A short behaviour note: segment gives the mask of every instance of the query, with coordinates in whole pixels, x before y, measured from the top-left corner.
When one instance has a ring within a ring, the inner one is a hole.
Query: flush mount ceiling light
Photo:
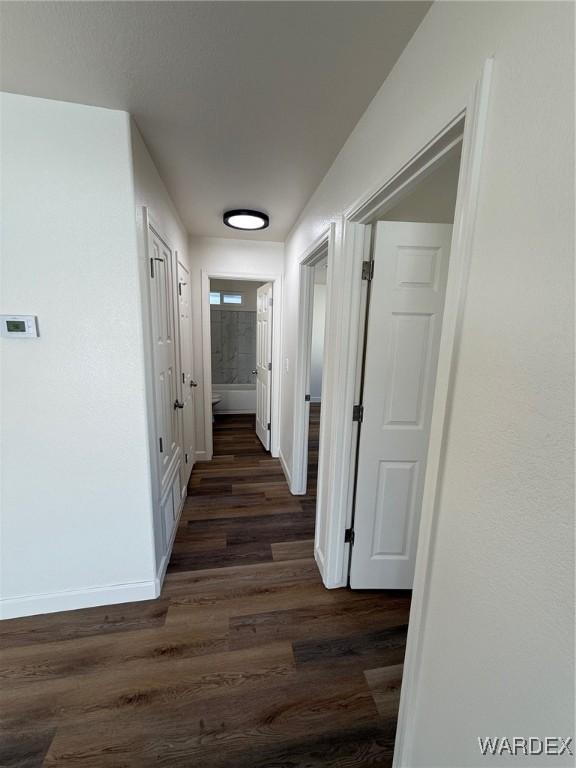
[[[243,230],[259,230],[268,227],[269,223],[269,216],[262,212],[253,210],[241,209],[226,211],[223,216],[223,220],[226,225],[232,228]]]

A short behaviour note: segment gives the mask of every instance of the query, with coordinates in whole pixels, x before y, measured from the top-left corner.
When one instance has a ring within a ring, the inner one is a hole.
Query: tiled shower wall
[[[256,365],[256,311],[244,311],[222,310],[211,308],[211,342],[212,380],[213,384],[255,384],[255,376],[251,375]]]

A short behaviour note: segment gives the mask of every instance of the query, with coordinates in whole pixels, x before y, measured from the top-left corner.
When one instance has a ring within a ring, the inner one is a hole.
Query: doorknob
[[[174,410],[179,409],[183,409],[184,407],[184,403],[181,403],[177,398],[174,403]]]
[[[190,387],[197,387],[198,385],[198,383],[193,379],[191,379],[190,382]]]

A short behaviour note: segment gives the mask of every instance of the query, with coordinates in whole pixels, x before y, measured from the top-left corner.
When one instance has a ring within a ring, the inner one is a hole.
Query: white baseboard
[[[283,455],[281,450],[279,450],[278,456],[289,487],[290,489],[292,484],[291,475],[290,471],[289,471],[287,463]]]
[[[201,451],[195,451],[195,456],[194,458],[195,462],[200,461],[206,461],[210,460],[211,456],[209,456],[207,451],[203,450]]]
[[[158,596],[155,580],[118,584],[87,588],[82,590],[69,590],[53,593],[47,593],[7,598],[0,600],[0,619],[7,619],[106,605],[154,599]]]

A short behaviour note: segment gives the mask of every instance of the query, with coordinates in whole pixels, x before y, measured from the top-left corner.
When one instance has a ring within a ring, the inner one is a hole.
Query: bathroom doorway
[[[277,357],[279,326],[277,322],[277,298],[280,292],[279,282],[276,278],[262,279],[247,278],[228,275],[205,275],[203,298],[203,329],[205,349],[205,387],[206,431],[209,446],[212,447],[213,424],[233,416],[252,426],[263,447],[273,455],[277,455],[277,404],[279,361]]]
[[[215,279],[210,281],[210,320],[212,383],[212,401],[213,417],[218,414],[256,414],[256,362],[257,290],[263,284],[258,282],[222,280]]]

